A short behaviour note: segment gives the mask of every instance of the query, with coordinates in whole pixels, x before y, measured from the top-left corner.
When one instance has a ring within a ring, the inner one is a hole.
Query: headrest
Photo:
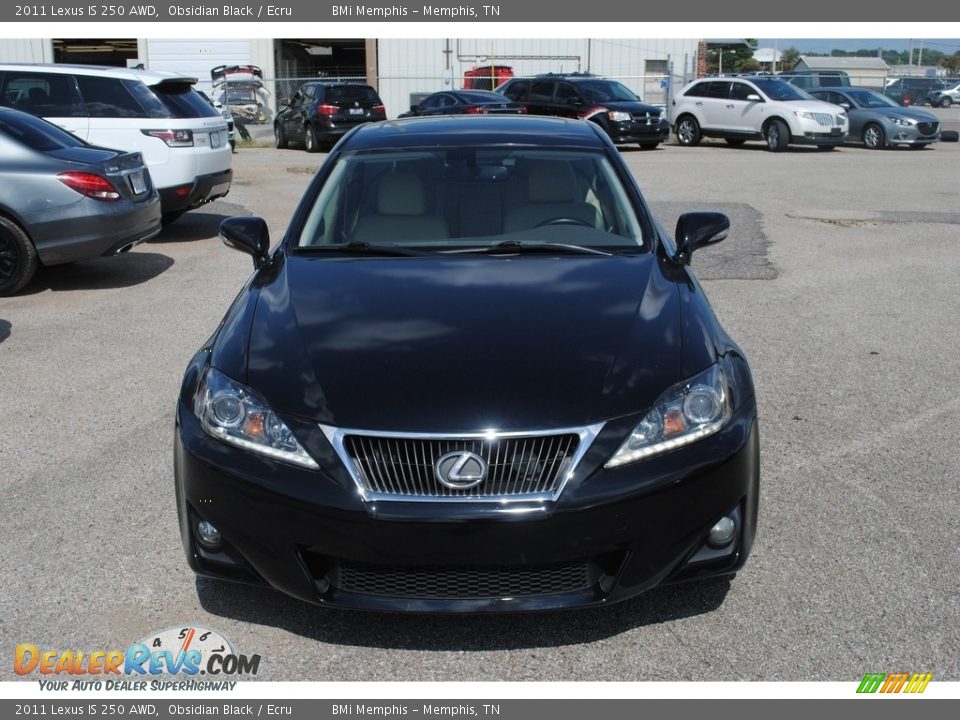
[[[378,191],[377,202],[377,213],[381,215],[421,215],[425,213],[425,197],[423,185],[419,177],[413,173],[405,172],[394,172],[381,179]]]
[[[572,168],[568,162],[552,160],[532,160],[527,163],[528,181],[528,198],[531,202],[554,203],[571,202],[575,200],[576,188],[575,176]]]

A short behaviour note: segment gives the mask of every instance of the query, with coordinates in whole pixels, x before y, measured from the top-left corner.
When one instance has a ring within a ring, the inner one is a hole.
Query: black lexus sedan
[[[746,561],[756,530],[759,472],[757,414],[750,369],[742,352],[720,327],[690,266],[692,253],[727,236],[729,221],[718,213],[690,213],[679,218],[675,240],[657,224],[610,139],[594,124],[553,118],[456,116],[362,125],[343,138],[321,167],[296,211],[285,236],[271,251],[265,222],[257,217],[228,218],[219,230],[224,243],[253,256],[255,270],[214,334],[187,366],[176,412],[175,487],[182,539],[190,566],[201,575],[269,585],[303,600],[329,606],[416,612],[529,611],[604,604],[622,600],[663,583],[735,573]]]

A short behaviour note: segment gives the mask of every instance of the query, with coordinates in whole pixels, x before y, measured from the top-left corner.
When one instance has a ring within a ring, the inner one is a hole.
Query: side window
[[[554,82],[539,81],[532,84],[526,100],[533,103],[547,103],[551,101],[553,97]]]
[[[419,106],[422,110],[429,110],[436,109],[440,107],[440,96],[433,95],[427,98],[420,103]]]
[[[728,98],[730,82],[728,81],[713,81],[708,84],[706,90],[705,97],[725,99]]]
[[[709,83],[703,82],[694,85],[687,90],[684,94],[685,97],[702,97],[706,96],[706,88]]]
[[[502,93],[512,100],[519,100],[526,92],[530,86],[530,82],[523,80],[514,82],[508,85]]]
[[[451,107],[457,104],[456,99],[448,95],[442,95],[439,99],[439,107],[444,108]]]
[[[96,76],[78,75],[76,80],[88,112],[91,117],[136,118],[143,118],[149,116],[144,109],[120,79]]]
[[[308,85],[303,88],[303,93],[305,98],[310,99],[314,98],[316,91],[316,86],[312,86]]]
[[[802,89],[807,89],[811,88],[813,84],[811,76],[798,75],[791,78],[790,83]]]
[[[577,104],[580,100],[579,96],[575,88],[570,83],[558,83],[556,91],[556,102],[559,104]]]
[[[73,76],[65,74],[7,72],[0,93],[0,104],[10,107],[41,117],[83,117],[87,114],[77,90]]]
[[[756,91],[751,87],[743,83],[738,82],[734,82],[731,87],[730,96],[731,99],[736,100],[747,101],[748,95],[752,94],[756,94]]]

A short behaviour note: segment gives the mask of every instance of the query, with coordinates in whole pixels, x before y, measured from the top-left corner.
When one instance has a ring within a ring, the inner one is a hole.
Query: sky
[[[838,49],[846,51],[854,51],[865,48],[872,49],[880,48],[901,51],[909,49],[911,40],[907,39],[854,39],[850,40],[836,39],[779,39],[758,39],[758,47],[773,47],[775,42],[781,51],[791,47],[795,47],[802,52],[826,53],[833,49]],[[947,39],[938,38],[922,40],[924,49],[938,50],[947,54],[952,54],[960,50],[960,39]],[[913,46],[916,52],[920,48],[921,39],[913,39]]]

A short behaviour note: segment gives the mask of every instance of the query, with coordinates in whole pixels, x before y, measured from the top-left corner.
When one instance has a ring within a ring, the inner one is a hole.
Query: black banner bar
[[[0,700],[0,718],[44,718],[55,717],[118,718],[141,717],[169,720],[195,719],[200,717],[257,718],[268,720],[364,720],[369,718],[414,720],[442,718],[492,720],[581,720],[588,717],[609,720],[637,720],[641,718],[715,718],[805,720],[814,717],[868,718],[872,720],[899,720],[907,715],[913,720],[935,720],[957,716],[960,701],[923,699],[777,700],[772,699],[752,700],[735,699],[715,700],[616,699],[612,700],[350,700],[279,700],[160,698],[145,696],[141,699],[90,698],[83,700]]]
[[[102,3],[83,0],[58,0],[54,2],[3,3],[0,9],[0,23],[23,22],[198,22],[408,22],[639,22],[713,22],[750,21],[779,22],[820,20],[830,22],[863,22],[863,3],[859,0],[805,0],[801,13],[787,6],[775,7],[765,0],[730,0],[720,3],[710,0],[681,3],[625,2],[621,0],[505,0],[466,1],[461,4],[369,1],[360,3],[307,0],[278,0],[272,3],[223,2],[216,0],[191,0],[187,2],[140,2],[133,0],[108,0]],[[878,4],[871,3],[870,22],[886,21],[903,22],[902,3]],[[957,34],[946,23],[960,20],[960,4],[951,3],[937,8],[936,21],[943,32]],[[898,37],[903,31],[900,24],[891,28]]]

